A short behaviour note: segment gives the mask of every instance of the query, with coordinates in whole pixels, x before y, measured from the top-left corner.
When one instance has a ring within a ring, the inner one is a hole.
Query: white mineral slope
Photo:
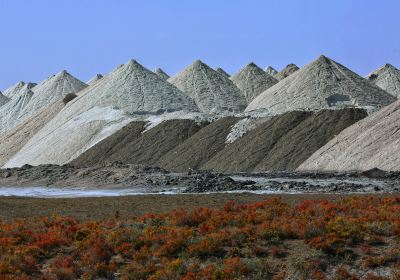
[[[64,105],[63,101],[59,100],[43,109],[38,112],[24,122],[20,124],[16,127],[5,134],[0,136],[0,167],[3,165],[17,153],[28,141],[56,115],[60,112]]]
[[[19,84],[16,88],[15,86],[11,96],[10,101],[0,108],[0,134],[2,134],[14,127],[18,119],[21,118],[21,115],[24,109],[30,101],[34,94],[31,89],[35,85],[30,83],[26,84],[24,83],[21,88]]]
[[[167,80],[172,84],[194,99],[197,105],[203,113],[239,112],[242,112],[245,108],[247,103],[244,97],[238,88],[233,83],[230,79],[222,75],[199,60],[197,60],[181,72]]]
[[[216,68],[216,71],[228,78],[231,76],[225,71],[225,70],[220,67]]]
[[[64,70],[57,74],[50,77],[38,85],[32,84],[27,84],[31,87],[30,89],[33,93],[29,101],[14,117],[10,118],[0,126],[0,133],[4,133],[12,129],[32,116],[38,111],[39,111],[56,101],[62,99],[67,93],[76,92],[86,87],[87,85],[71,75]],[[14,87],[14,93],[19,88]]]
[[[377,168],[388,171],[400,171],[400,101],[397,101],[392,104],[345,129],[338,135],[324,146],[317,151],[297,168],[305,172],[305,170],[340,171],[356,170],[361,171],[373,168]]]
[[[282,80],[291,75],[300,69],[299,68],[297,65],[290,63],[292,64],[289,64],[283,69],[278,73],[273,76],[279,81]]]
[[[279,82],[277,80],[265,72],[259,67],[253,63],[249,63],[237,73],[231,77],[231,79],[235,85],[239,88],[244,95],[248,103],[252,101],[253,99],[266,90],[277,83]]]
[[[63,70],[57,74],[50,77],[41,83],[36,86],[33,90],[35,94],[26,110],[34,112],[54,102],[69,93],[74,93],[78,92],[88,85],[76,78],[70,74],[65,70]]]
[[[400,97],[400,70],[394,67],[393,65],[389,64],[385,64],[385,65],[373,72],[369,74],[366,78],[372,82],[376,85],[398,98]]]
[[[64,164],[75,158],[98,142],[111,135],[131,121],[138,115],[153,114],[178,111],[193,112],[199,111],[192,99],[181,92],[176,87],[161,79],[154,73],[146,69],[134,60],[116,69],[95,84],[86,88],[78,93],[78,97],[71,101],[48,123],[13,157],[5,165],[6,167],[19,166],[28,163],[34,165],[49,163],[56,164]]]
[[[85,84],[90,85],[91,85],[95,83],[104,77],[103,76],[102,74],[97,74],[93,77]]]
[[[265,68],[265,72],[270,75],[272,76],[276,76],[274,75],[278,74],[278,71],[274,68],[271,66],[267,66],[269,67]]]
[[[158,75],[161,79],[166,80],[167,80],[171,77],[169,75],[160,68],[156,68],[153,72]]]
[[[87,87],[87,85],[70,74],[64,70],[57,74],[50,77],[41,83],[36,86],[32,90],[34,94],[29,103],[24,109],[21,113],[20,117],[16,123],[17,125],[31,116],[36,112],[61,99],[68,93],[75,93]]]
[[[11,99],[14,95],[18,94],[21,90],[21,89],[25,87],[26,83],[22,81],[21,81],[10,87],[3,92],[4,96],[5,96]],[[37,85],[34,83],[27,83],[27,85],[28,89],[32,89],[32,88]]]
[[[395,101],[395,97],[338,63],[324,56],[320,56],[318,59],[304,67],[265,91],[253,100],[245,110],[248,111],[264,109],[275,115],[294,110],[309,110],[314,111],[324,109],[336,109],[346,107],[358,107],[367,109],[371,111],[375,111]]]
[[[15,84],[3,91],[3,95],[7,97],[7,98],[11,98],[14,94],[20,91],[20,89],[26,84],[22,81],[19,82]]]

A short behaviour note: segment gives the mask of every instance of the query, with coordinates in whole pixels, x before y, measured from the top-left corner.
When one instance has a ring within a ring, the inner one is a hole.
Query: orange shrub
[[[385,246],[389,241],[397,240],[400,235],[400,198],[352,197],[331,202],[324,200],[307,200],[293,206],[276,199],[245,205],[229,202],[221,209],[200,208],[193,211],[179,210],[164,214],[149,214],[125,220],[117,219],[81,222],[71,218],[58,216],[15,220],[8,222],[0,221],[0,279],[79,279],[111,278],[128,279],[243,279],[261,278],[267,274],[257,274],[261,266],[255,263],[255,259],[266,265],[268,259],[278,263],[282,260],[275,259],[291,254],[285,247],[290,240],[296,239],[329,258],[350,262],[354,260],[354,252],[361,253],[357,263],[370,270],[380,266],[396,265],[400,263],[400,249],[395,246],[387,252],[383,253],[383,248],[374,250],[374,246]],[[308,259],[303,263],[308,266],[306,275],[311,279],[326,279],[325,268],[318,259]],[[358,275],[353,275],[343,268],[338,268],[334,279],[358,279]],[[275,273],[274,279],[284,279],[289,276],[287,271],[278,267],[267,275]],[[370,274],[367,279],[384,279]],[[332,261],[331,272],[336,264]]]

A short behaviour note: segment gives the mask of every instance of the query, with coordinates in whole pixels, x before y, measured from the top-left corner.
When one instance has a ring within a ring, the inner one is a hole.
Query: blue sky
[[[106,73],[133,57],[149,69],[159,66],[170,74],[174,74],[198,58],[213,67],[220,66],[232,73],[252,60],[262,67],[271,65],[279,69],[292,62],[302,66],[313,60],[321,54],[325,54],[360,74],[364,75],[388,62],[400,68],[400,0],[333,0],[329,1],[315,0],[225,0],[179,0],[114,0],[0,0],[0,91],[20,80],[38,82],[53,74],[65,69],[85,82],[96,73]]]

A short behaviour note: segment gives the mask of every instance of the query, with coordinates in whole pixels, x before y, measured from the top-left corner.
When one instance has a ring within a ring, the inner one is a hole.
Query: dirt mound
[[[368,178],[386,178],[391,175],[390,174],[390,173],[386,171],[384,171],[378,168],[374,168],[361,172],[361,175]]]
[[[395,97],[350,70],[342,65],[324,56],[320,56],[318,59],[304,67],[265,91],[253,100],[245,110],[250,111],[260,109],[264,109],[268,111],[272,114],[281,114],[285,112],[297,110],[304,111],[310,110],[315,111],[323,109],[338,109],[348,107],[352,107],[363,108],[374,111],[379,109],[395,101]]]
[[[21,81],[16,84],[10,87],[3,92],[4,96],[11,98],[14,96],[18,95],[24,88],[31,89],[37,85],[34,83],[26,83],[22,81]]]
[[[68,103],[64,109],[29,141],[5,166],[10,167],[21,166],[27,163],[34,165],[43,164],[63,164],[68,163],[99,142],[125,126],[139,116],[147,115],[157,115],[167,112],[183,111],[188,112],[199,111],[193,100],[171,84],[161,79],[155,74],[145,68],[136,61],[130,60],[127,64],[120,66],[97,82],[78,93],[78,97]]]
[[[278,73],[274,75],[274,79],[275,78],[279,81],[289,76],[298,70],[299,70],[299,67],[297,65],[293,64],[288,64],[287,66]]]
[[[0,136],[0,166],[2,166],[18,152],[32,137],[52,119],[58,114],[60,110],[64,107],[64,103],[61,101],[57,101],[46,108],[38,112],[26,121],[22,123],[18,126],[8,132],[4,135]]]
[[[166,81],[167,80],[171,77],[170,76],[160,68],[156,68],[153,72],[156,74],[162,79]]]
[[[298,168],[300,170],[321,170],[326,171],[330,170],[341,171],[356,170],[361,171],[376,168],[386,171],[400,171],[400,130],[399,126],[400,120],[400,100],[388,106],[360,121],[344,130],[340,134],[317,151]]]
[[[66,104],[68,103],[77,97],[77,95],[73,93],[68,93],[70,94],[65,95],[63,99],[63,103]]]
[[[113,157],[121,151],[126,150],[126,146],[128,145],[141,136],[141,132],[145,129],[146,122],[139,122],[133,121],[115,133],[111,136],[103,140],[82,154],[77,158],[70,163],[75,166],[85,166],[98,165],[108,161],[112,157]],[[125,157],[130,155],[124,155]]]
[[[384,66],[369,74],[366,78],[372,82],[376,85],[398,98],[400,97],[400,70],[389,64],[385,64]]]
[[[231,76],[225,71],[225,70],[220,67],[219,67],[215,69],[216,71],[228,78]]]
[[[167,120],[162,122],[158,125],[151,129],[143,132],[146,122],[132,122],[120,130],[116,133],[100,142],[77,158],[70,163],[76,166],[87,166],[99,164],[106,162],[121,161],[125,163],[153,165],[157,162],[160,157],[178,145],[197,132],[202,127],[192,120],[183,119],[179,120]]]
[[[10,99],[5,96],[0,92],[0,107],[6,104],[9,100]]]
[[[47,79],[41,83],[35,86],[32,90],[34,94],[28,105],[25,108],[22,114],[22,118],[25,119],[30,116],[32,116],[36,112],[43,109],[48,105],[58,100],[63,98],[66,94],[70,93],[74,93],[78,92],[88,86],[64,70],[57,74]]]
[[[102,107],[111,106],[116,107],[130,114],[158,114],[164,112],[169,112],[182,110],[193,111],[199,111],[192,99],[188,97],[175,87],[160,78],[154,73],[150,71],[134,60],[130,60],[129,62],[115,69],[110,73],[106,75],[98,82],[82,91],[78,94],[79,98],[76,99],[70,109],[71,113],[82,113],[95,106]]]
[[[87,83],[88,85],[92,85],[103,78],[103,75],[101,74],[96,74],[95,76],[90,79]]]
[[[22,82],[9,89],[9,95],[14,96],[10,99],[14,99],[13,105],[9,105],[5,112],[0,113],[0,117],[2,117],[6,120],[0,123],[0,130],[4,133],[11,130],[34,115],[37,112],[44,109],[51,104],[63,98],[66,94],[76,92],[88,86],[87,85],[71,75],[65,70],[53,75],[41,83],[37,85],[29,83],[26,84]],[[3,116],[7,114],[7,118]]]
[[[198,60],[176,75],[167,80],[189,96],[193,98],[200,110],[205,113],[217,113],[229,111],[232,112],[242,112],[245,108],[247,103],[244,97],[238,88],[234,85],[232,81],[214,70],[199,60]]]
[[[29,103],[34,94],[32,90],[32,84],[19,83],[13,87],[13,89],[8,92],[10,100],[5,105],[0,108],[0,134],[4,133],[14,127],[14,122],[19,118],[20,118],[22,113],[24,109]]]
[[[268,74],[274,77],[276,75],[279,73],[276,69],[271,66],[268,66],[264,71]]]
[[[21,81],[17,83],[8,88],[2,92],[2,95],[8,98],[10,98],[21,90],[21,89],[25,84],[25,82]]]
[[[235,141],[235,142],[218,151],[215,156],[202,166],[203,169],[237,172],[246,171],[252,171],[269,153],[277,142],[292,129],[312,114],[308,112],[290,112],[281,116],[277,116],[259,126]]]
[[[254,63],[250,63],[247,65],[237,73],[231,77],[231,79],[235,85],[239,88],[246,98],[247,102],[250,102],[256,97],[264,91],[279,82],[274,78],[266,73]]]
[[[344,109],[342,110],[324,110],[315,113],[307,112],[289,112],[282,115],[276,116],[263,123],[217,153],[212,159],[202,166],[203,169],[215,170],[221,172],[242,172],[276,170],[294,170],[315,151],[317,150],[343,130],[350,125],[367,116],[366,112],[360,109]]]
[[[0,169],[0,187],[7,186],[5,187],[18,186],[18,187],[27,186],[69,187],[90,189],[129,187],[133,192],[150,193],[169,191],[172,189],[179,192],[204,192],[213,188],[221,190],[244,190],[253,181],[235,181],[231,178],[223,174],[218,174],[207,172],[193,172],[190,174],[185,173],[181,174],[171,173],[161,168],[150,166],[127,164],[119,162],[113,162],[101,166],[81,167],[77,167],[70,165],[44,165],[34,166],[26,165],[20,168],[4,169]]]
[[[180,145],[176,147],[164,155],[160,159],[156,164],[166,169],[176,171],[187,171],[190,169],[198,169],[206,162],[210,159],[219,151],[224,148],[227,135],[231,132],[231,127],[240,119],[233,117],[224,117],[204,127],[195,134]]]

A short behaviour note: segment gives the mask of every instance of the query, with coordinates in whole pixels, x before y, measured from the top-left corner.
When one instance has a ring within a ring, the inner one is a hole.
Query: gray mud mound
[[[251,63],[247,65],[237,73],[231,77],[231,79],[235,85],[239,88],[246,98],[247,102],[250,102],[256,97],[264,91],[279,82],[267,73],[266,73],[254,63]]]
[[[62,101],[58,101],[46,107],[35,114],[30,118],[5,134],[0,137],[0,167],[6,163],[10,159],[43,127],[60,112],[64,105]]]
[[[81,113],[96,106],[100,107],[113,106],[131,114],[156,114],[183,110],[190,111],[199,111],[191,98],[188,97],[175,87],[160,78],[154,73],[146,69],[135,60],[131,60],[126,64],[118,67],[109,74],[103,77],[100,81],[80,92],[78,97],[66,113],[72,114]]]
[[[14,96],[18,95],[24,87],[27,87],[29,89],[31,89],[37,85],[34,83],[26,83],[22,81],[21,81],[16,84],[10,87],[3,92],[4,96],[11,98]]]
[[[188,112],[199,111],[192,99],[184,94],[174,86],[159,77],[132,59],[127,64],[120,66],[97,82],[81,91],[77,95],[78,97],[69,102],[62,111],[41,130],[5,165],[9,167],[21,166],[28,163],[32,165],[45,164],[64,164],[71,161],[96,144],[114,133],[135,119],[139,115],[152,114],[156,115],[167,112],[183,111]]]
[[[361,174],[359,175],[369,178],[388,178],[386,177],[390,176],[389,172],[384,171],[378,168],[374,168],[361,172]]]
[[[64,70],[50,77],[41,83],[32,87],[32,84],[24,85],[34,94],[28,93],[25,94],[31,95],[29,102],[24,105],[23,109],[19,110],[17,116],[15,114],[7,119],[7,121],[0,125],[0,130],[4,133],[14,128],[32,116],[37,112],[45,108],[49,105],[63,98],[66,94],[79,91],[87,86],[87,85],[74,77]]]
[[[220,67],[219,67],[215,69],[216,71],[228,78],[231,76],[225,71],[225,70]]]
[[[92,188],[97,189],[106,187],[113,188],[129,187],[130,190],[146,193],[169,191],[180,192],[203,192],[213,190],[241,190],[246,189],[246,185],[253,183],[249,181],[235,181],[226,175],[220,174],[214,174],[207,172],[193,172],[190,174],[174,174],[157,167],[138,165],[126,164],[119,162],[113,162],[102,166],[84,167],[80,168],[69,165],[57,166],[59,165],[44,165],[34,166],[26,165],[20,168],[4,169],[0,169],[0,186],[15,186],[19,187],[24,186],[70,187],[88,189]]]
[[[206,162],[213,157],[216,153],[224,148],[227,135],[228,135],[232,127],[239,119],[234,117],[224,117],[204,127],[180,145],[177,146],[162,157],[156,164],[157,165],[168,170],[187,172],[190,169],[199,169]]]
[[[0,107],[1,107],[6,104],[9,100],[10,99],[5,96],[0,92]]]
[[[167,73],[160,68],[156,68],[153,72],[158,75],[161,79],[165,80],[165,81],[169,79],[170,77]]]
[[[398,98],[400,97],[400,70],[389,64],[385,64],[385,65],[373,72],[369,74],[366,78],[373,83],[394,96]]]
[[[3,90],[2,95],[8,98],[10,98],[14,95],[21,90],[21,88],[26,84],[22,81],[21,81],[16,84],[15,84],[8,88],[4,91]]]
[[[297,65],[293,64],[288,64],[287,66],[278,73],[273,76],[279,81],[282,80],[291,75],[300,69],[299,68]]]
[[[193,98],[200,110],[205,113],[216,113],[229,111],[232,112],[242,112],[245,108],[247,103],[244,97],[239,90],[230,79],[217,72],[199,60],[197,60],[181,72],[167,80],[189,96]]]
[[[274,76],[278,74],[279,73],[276,69],[271,66],[268,66],[264,71],[271,76]]]
[[[344,109],[342,110],[325,110],[314,113],[310,112],[289,112],[279,116],[276,116],[255,128],[233,143],[228,145],[202,167],[205,169],[214,170],[220,172],[240,172],[263,171],[294,170],[315,151],[317,150],[347,127],[367,116],[366,111],[359,109]]]
[[[146,122],[132,122],[123,128],[94,146],[70,163],[76,166],[89,166],[117,161],[133,164],[141,164],[152,165],[158,161],[160,157],[178,145],[197,132],[202,127],[192,120],[183,119],[179,120],[167,120],[162,122],[156,126],[144,132]]]
[[[41,83],[35,86],[32,90],[34,93],[34,95],[30,101],[28,107],[27,105],[22,114],[23,120],[32,115],[39,110],[41,110],[50,104],[54,103],[54,102],[63,98],[66,94],[70,93],[74,93],[78,92],[88,86],[87,85],[70,74],[64,70],[57,74],[50,77]]]
[[[351,71],[342,65],[324,56],[320,56],[318,59],[304,67],[265,91],[253,100],[245,110],[250,111],[260,109],[264,109],[268,111],[272,114],[281,114],[288,111],[299,110],[310,110],[315,111],[323,109],[336,109],[348,107],[354,107],[365,108],[371,110],[377,110],[395,101],[395,97]]]
[[[26,84],[21,82],[16,85],[12,87],[12,88],[8,93],[10,97],[9,102],[0,108],[0,134],[5,132],[14,127],[14,121],[20,118],[22,113],[24,109],[28,104],[33,96],[34,92],[30,89],[36,84],[29,84],[31,83]]]
[[[92,85],[103,78],[103,75],[101,74],[96,74],[95,76],[90,79],[87,83],[88,85]]]
[[[337,136],[308,158],[298,169],[300,170],[345,171],[352,170],[363,171],[376,168],[386,171],[400,171],[400,100],[396,102],[367,117],[344,130]]]

